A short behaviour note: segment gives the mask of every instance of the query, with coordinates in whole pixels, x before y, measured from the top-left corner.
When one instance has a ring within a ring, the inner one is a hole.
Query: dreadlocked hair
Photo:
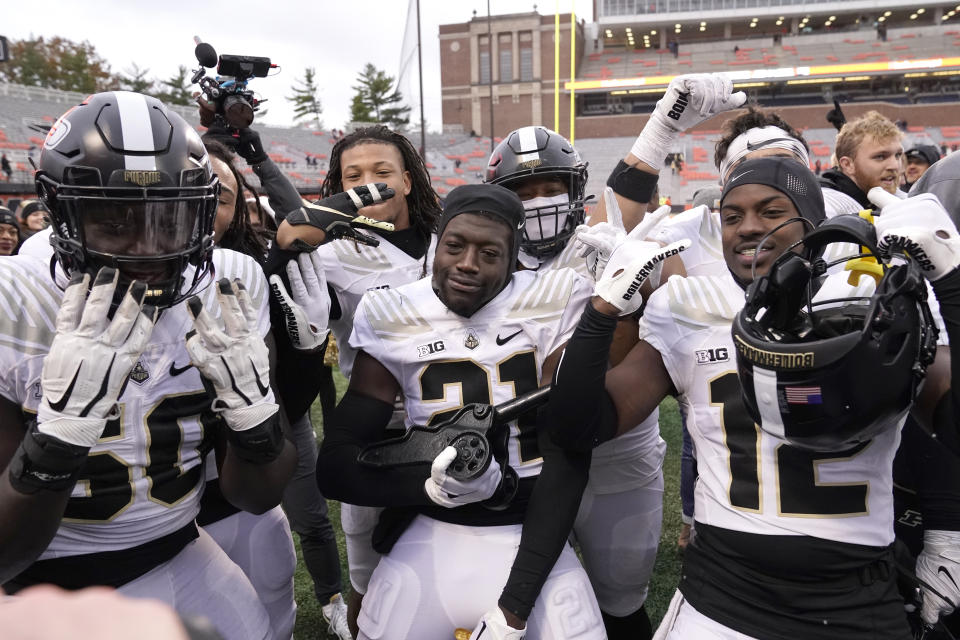
[[[219,247],[233,250],[251,257],[260,263],[264,263],[268,250],[268,243],[273,234],[265,229],[254,226],[251,221],[244,193],[245,189],[256,196],[257,192],[249,184],[235,166],[236,155],[218,140],[204,139],[204,145],[209,155],[222,161],[228,166],[238,185],[233,216],[229,226],[217,243]],[[262,221],[268,216],[257,199],[256,205]]]
[[[421,156],[406,137],[382,125],[376,125],[357,129],[339,140],[331,150],[328,172],[321,186],[320,197],[324,198],[343,191],[341,157],[343,152],[361,144],[387,144],[395,146],[400,153],[403,161],[403,169],[409,172],[411,180],[411,189],[406,199],[412,225],[427,237],[435,231],[442,211],[438,194],[433,189],[429,173]]]
[[[763,110],[754,105],[749,105],[746,112],[735,118],[728,120],[724,123],[724,136],[716,143],[715,166],[719,168],[728,151],[730,144],[739,136],[751,129],[772,126],[778,127],[800,142],[809,153],[809,146],[800,133],[784,120],[775,112]]]

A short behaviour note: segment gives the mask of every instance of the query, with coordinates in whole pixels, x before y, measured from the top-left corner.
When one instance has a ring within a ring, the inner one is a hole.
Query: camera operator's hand
[[[199,115],[201,125],[209,128],[214,122],[216,114],[216,107],[207,101],[201,93],[195,92],[193,96],[197,103],[199,108]]]
[[[344,237],[351,238],[359,242],[375,246],[380,243],[377,239],[359,231],[356,227],[369,227],[389,231],[393,231],[393,224],[356,214],[361,208],[378,204],[395,196],[395,191],[384,183],[377,183],[359,186],[330,196],[312,204],[305,203],[298,209],[287,214],[280,226],[276,238],[277,244],[280,248],[298,251],[313,251],[319,244]]]
[[[238,136],[238,142],[236,147],[236,151],[250,166],[266,161],[268,157],[264,149],[258,132],[249,128],[239,129]]]

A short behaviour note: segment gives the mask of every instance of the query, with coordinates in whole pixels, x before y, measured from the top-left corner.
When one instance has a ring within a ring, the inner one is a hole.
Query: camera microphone
[[[194,37],[195,41],[197,41],[197,45],[195,49],[195,55],[198,61],[203,67],[210,68],[217,66],[218,62],[218,56],[213,46],[208,43],[201,42],[198,37]]]

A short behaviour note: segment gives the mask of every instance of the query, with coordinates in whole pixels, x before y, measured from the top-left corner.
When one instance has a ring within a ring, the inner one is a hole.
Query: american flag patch
[[[822,404],[822,395],[820,386],[807,386],[805,387],[785,387],[784,391],[787,404]]]

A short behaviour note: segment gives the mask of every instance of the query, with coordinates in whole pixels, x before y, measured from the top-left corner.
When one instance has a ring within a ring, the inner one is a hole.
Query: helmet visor
[[[199,200],[158,199],[149,200],[104,199],[92,200],[79,199],[76,203],[85,244],[89,251],[120,258],[158,258],[186,252],[194,245],[199,232],[197,226],[204,203]]]

